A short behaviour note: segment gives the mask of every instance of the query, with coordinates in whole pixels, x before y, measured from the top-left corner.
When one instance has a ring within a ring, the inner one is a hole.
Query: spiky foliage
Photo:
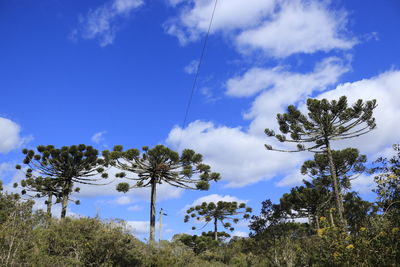
[[[209,190],[209,181],[218,181],[220,177],[219,173],[211,172],[210,166],[203,163],[201,154],[196,153],[192,150],[186,149],[180,154],[162,145],[158,145],[153,148],[143,147],[141,152],[136,149],[129,149],[124,151],[122,146],[115,146],[112,152],[106,151],[103,152],[104,157],[115,167],[123,171],[116,174],[116,177],[129,179],[136,182],[131,185],[127,183],[119,183],[116,189],[121,192],[126,192],[133,188],[151,187],[150,212],[150,242],[154,242],[156,201],[156,188],[158,184],[166,183],[172,186],[186,189],[205,190]]]
[[[333,162],[335,166],[336,176],[338,177],[340,186],[345,189],[351,189],[351,180],[355,179],[366,170],[365,164],[367,160],[366,155],[360,155],[358,149],[352,148],[348,148],[341,150],[332,150],[332,154]],[[331,175],[330,170],[329,160],[326,154],[314,154],[314,160],[309,160],[304,162],[301,168],[301,173],[308,176],[313,179],[324,179],[333,188]]]
[[[79,192],[80,188],[75,186],[77,184],[98,185],[102,185],[99,181],[108,177],[103,166],[107,166],[107,163],[102,159],[98,157],[98,151],[92,147],[81,144],[80,145],[64,146],[60,148],[56,148],[52,145],[44,146],[38,146],[36,151],[25,149],[21,152],[26,156],[22,163],[26,165],[26,175],[25,179],[21,181],[21,186],[25,188],[21,193],[26,193],[27,191],[35,192],[37,197],[49,196],[47,204],[51,203],[51,196],[55,196],[57,201],[62,203],[61,218],[65,217],[68,203],[73,192]],[[22,169],[22,165],[17,165],[16,169]],[[78,205],[80,201],[75,201]]]
[[[290,193],[285,193],[280,200],[280,208],[288,214],[292,218],[303,218],[307,217],[311,226],[312,224],[317,230],[320,227],[319,222],[319,217],[324,216],[331,207],[331,197],[331,193],[322,179],[315,179],[310,182],[304,180],[304,186],[297,186],[291,189]]]
[[[291,105],[287,108],[287,113],[277,115],[277,119],[281,134],[276,134],[273,130],[265,129],[266,136],[274,137],[280,142],[297,143],[297,149],[291,150],[277,149],[268,144],[264,145],[268,150],[272,150],[284,152],[289,152],[310,151],[316,153],[325,153],[328,159],[331,177],[334,188],[335,199],[339,220],[344,227],[347,224],[344,217],[343,197],[340,192],[338,179],[334,165],[331,147],[331,141],[347,139],[357,137],[367,133],[376,127],[375,119],[373,117],[373,110],[377,107],[376,100],[364,102],[360,99],[351,106],[348,105],[346,96],[342,96],[338,101],[334,100],[330,101],[326,99],[308,99],[307,102],[308,115],[302,114],[295,106]]]
[[[233,231],[235,229],[229,221],[233,222],[235,225],[239,220],[238,216],[242,216],[242,218],[246,219],[250,218],[250,214],[253,210],[249,207],[247,207],[245,203],[229,202],[219,201],[215,204],[214,202],[204,202],[200,205],[192,207],[187,210],[187,214],[184,219],[184,222],[188,222],[192,218],[198,221],[205,221],[204,227],[210,222],[214,222],[214,240],[218,240],[218,221],[222,224],[223,228]],[[191,229],[195,230],[196,226]]]
[[[383,210],[385,214],[389,214],[389,215],[394,223],[399,226],[400,218],[400,144],[394,144],[393,148],[395,155],[390,158],[382,157],[379,158],[374,162],[375,166],[369,172],[377,174],[375,177],[375,181],[377,185],[376,189],[374,189],[378,196],[378,203]]]

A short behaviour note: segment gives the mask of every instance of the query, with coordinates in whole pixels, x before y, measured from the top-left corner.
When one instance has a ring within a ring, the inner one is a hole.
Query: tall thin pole
[[[161,207],[159,215],[159,242],[161,242],[162,238],[162,220],[163,210]]]

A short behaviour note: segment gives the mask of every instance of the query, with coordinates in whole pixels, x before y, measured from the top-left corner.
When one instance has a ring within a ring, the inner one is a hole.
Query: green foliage
[[[218,181],[220,177],[219,173],[212,172],[210,167],[202,162],[202,155],[194,152],[193,150],[187,149],[183,150],[180,156],[178,153],[162,145],[157,145],[153,148],[143,147],[141,153],[136,149],[129,149],[124,151],[122,145],[114,146],[112,153],[106,150],[102,152],[105,160],[115,167],[123,171],[116,174],[116,178],[125,178],[136,182],[130,186],[127,182],[120,183],[116,186],[117,191],[126,193],[131,188],[151,187],[150,210],[150,242],[154,242],[156,199],[156,190],[157,184],[165,183],[175,187],[187,189],[208,190],[210,181]]]
[[[378,196],[378,205],[383,211],[386,216],[390,217],[394,225],[400,226],[400,144],[395,144],[397,145],[393,145],[393,149],[396,155],[389,159],[381,157],[376,160],[375,163],[376,166],[370,171],[373,173],[377,173],[377,176],[375,176],[376,188],[374,191]]]
[[[347,98],[343,95],[338,101],[334,100],[330,101],[326,99],[319,100],[317,99],[307,99],[308,116],[304,115],[293,105],[288,106],[287,113],[277,115],[277,119],[282,136],[267,128],[264,132],[269,136],[274,136],[279,142],[293,142],[298,144],[298,151],[306,150],[313,151],[320,149],[325,149],[327,141],[331,140],[346,139],[362,135],[368,132],[376,127],[375,120],[372,116],[373,111],[376,107],[376,100],[368,101],[364,103],[361,99],[349,107],[347,103]],[[267,145],[267,149],[273,149],[272,147]],[[310,143],[312,144],[307,147],[304,145]]]
[[[33,193],[32,197],[48,197],[47,203],[48,209],[51,208],[52,197],[56,197],[56,202],[62,202],[62,206],[61,217],[65,217],[67,205],[73,192],[79,192],[79,187],[73,187],[77,184],[101,185],[97,182],[107,177],[103,166],[109,166],[105,160],[98,157],[98,151],[92,147],[81,144],[80,145],[64,146],[60,148],[56,148],[52,145],[44,146],[42,145],[37,147],[36,152],[33,150],[23,149],[22,152],[25,156],[23,162],[26,166],[25,177],[20,184],[23,187],[22,194]],[[17,165],[16,169],[22,169],[22,165]],[[97,177],[101,173],[101,178]]]
[[[214,222],[214,239],[217,240],[218,238],[218,222],[221,223],[224,228],[232,231],[235,229],[229,221],[230,221],[236,224],[239,220],[238,216],[241,215],[243,219],[248,219],[252,210],[249,206],[248,208],[245,203],[243,203],[219,201],[216,205],[213,201],[209,203],[204,202],[200,205],[193,207],[189,208],[186,212],[187,214],[184,219],[184,222],[188,222],[192,218],[206,223],[203,227],[210,222]],[[193,231],[196,227],[192,227]]]
[[[279,129],[282,134],[276,134],[273,130],[265,129],[265,134],[271,137],[275,137],[279,142],[297,143],[297,149],[291,150],[277,149],[268,144],[264,145],[268,150],[272,150],[284,152],[291,152],[308,151],[316,153],[324,153],[326,157],[329,168],[329,175],[332,179],[333,191],[335,197],[336,209],[341,226],[346,228],[347,224],[344,215],[343,197],[340,188],[340,184],[330,144],[331,141],[347,139],[357,137],[367,133],[376,127],[375,118],[373,118],[373,111],[376,107],[376,100],[364,102],[360,99],[351,106],[348,106],[346,96],[341,96],[338,101],[334,100],[330,101],[326,99],[308,99],[307,104],[308,114],[304,115],[293,105],[288,106],[286,114],[277,114],[277,120],[279,125]]]
[[[154,184],[159,184],[164,182],[173,186],[188,189],[194,189],[207,190],[209,186],[209,181],[218,181],[220,178],[219,174],[211,172],[210,166],[203,164],[201,154],[197,154],[193,150],[185,149],[181,155],[174,151],[162,145],[158,145],[153,148],[143,147],[143,152],[141,153],[136,149],[129,149],[124,151],[122,146],[115,146],[113,151],[103,151],[103,156],[110,161],[112,165],[118,168],[122,171],[115,176],[119,178],[125,178],[136,181],[130,188],[150,187]],[[127,192],[126,184],[117,188],[118,191]],[[137,174],[137,177],[129,177],[128,174]]]

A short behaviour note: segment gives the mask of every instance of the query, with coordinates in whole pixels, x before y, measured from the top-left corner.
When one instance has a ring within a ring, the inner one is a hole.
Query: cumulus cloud
[[[275,6],[275,0],[246,0],[245,5],[243,0],[231,0],[229,1],[219,1],[215,14],[212,27],[211,32],[226,31],[246,28],[257,25],[262,19],[266,15],[270,14],[273,10]],[[215,1],[213,0],[204,0],[200,1],[190,0],[184,1],[170,0],[170,3],[175,6],[178,3],[184,3],[180,6],[181,11],[178,17],[171,19],[165,23],[166,32],[177,37],[182,45],[189,42],[198,40],[202,33],[206,32],[208,29]]]
[[[0,117],[0,153],[7,153],[14,149],[15,149],[28,142],[33,138],[31,137],[21,137],[20,133],[21,131],[21,127],[16,123],[6,118],[2,117]]]
[[[300,163],[301,159],[300,154],[291,154],[289,162],[287,154],[268,151],[264,148],[265,138],[249,134],[240,128],[232,128],[224,126],[217,126],[210,122],[196,121],[191,123],[184,129],[177,127],[172,130],[168,136],[167,143],[174,147],[186,147],[191,148],[204,155],[206,163],[211,165],[213,170],[221,173],[223,181],[226,181],[228,187],[240,187],[254,183],[264,179],[271,179],[279,171],[284,171],[289,167]]]
[[[240,52],[248,52],[261,49],[267,55],[279,58],[289,56],[296,53],[312,53],[318,51],[328,51],[334,49],[351,49],[357,42],[356,38],[351,38],[346,30],[347,16],[346,12],[338,10],[332,11],[326,2],[295,0],[246,0],[232,0],[218,2],[212,26],[211,33],[220,32],[230,37]],[[200,36],[208,30],[211,15],[214,5],[214,0],[197,1],[193,0],[182,1],[170,0],[170,4],[180,8],[180,14],[176,17],[169,20],[164,25],[167,33],[176,36],[182,45],[198,40]]]
[[[76,40],[80,37],[84,39],[97,39],[102,47],[112,44],[116,36],[118,29],[118,21],[122,18],[129,18],[133,11],[143,5],[143,0],[113,0],[94,9],[92,9],[84,16],[79,16],[79,27],[71,32],[70,37],[71,39]]]
[[[240,51],[259,49],[274,57],[286,57],[296,53],[313,53],[317,51],[329,51],[335,49],[342,49],[346,50],[351,48],[356,44],[356,40],[344,37],[343,30],[346,23],[346,14],[342,12],[331,12],[328,7],[320,2],[312,1],[290,1],[283,4],[279,12],[274,14],[271,19],[252,29],[244,31],[238,35],[236,41]]]
[[[278,174],[289,175],[291,169],[296,168],[310,155],[306,152],[292,154],[267,151],[264,146],[265,143],[271,143],[278,146],[283,146],[274,140],[265,136],[264,129],[268,127],[277,128],[276,114],[284,112],[287,105],[302,101],[313,93],[321,91],[336,83],[342,74],[349,70],[348,62],[335,58],[328,58],[317,64],[312,72],[303,74],[290,72],[283,68],[263,69],[256,69],[250,70],[244,74],[233,78],[227,81],[227,95],[238,97],[248,97],[258,93],[249,111],[245,114],[245,118],[251,120],[249,128],[245,129],[238,127],[229,127],[215,124],[211,122],[197,121],[191,123],[184,129],[177,127],[172,130],[167,139],[167,144],[177,148],[189,147],[205,155],[205,159],[214,169],[222,174],[222,180],[228,182],[227,187],[239,187],[273,178]]]

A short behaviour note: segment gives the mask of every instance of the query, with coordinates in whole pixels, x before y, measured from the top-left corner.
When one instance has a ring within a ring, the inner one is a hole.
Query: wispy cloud
[[[93,9],[89,10],[88,14],[79,16],[79,26],[71,31],[70,35],[70,39],[77,41],[79,38],[88,39],[95,39],[99,41],[100,46],[104,47],[113,43],[118,29],[118,23],[119,19],[126,19],[130,17],[133,11],[143,5],[143,0],[113,0]]]
[[[97,133],[96,133],[91,137],[91,141],[96,144],[99,144],[104,142],[105,140],[104,136],[106,133],[106,131],[102,131]]]
[[[185,65],[184,71],[188,74],[192,74],[196,73],[197,70],[199,65],[199,60],[192,60],[186,67]]]

